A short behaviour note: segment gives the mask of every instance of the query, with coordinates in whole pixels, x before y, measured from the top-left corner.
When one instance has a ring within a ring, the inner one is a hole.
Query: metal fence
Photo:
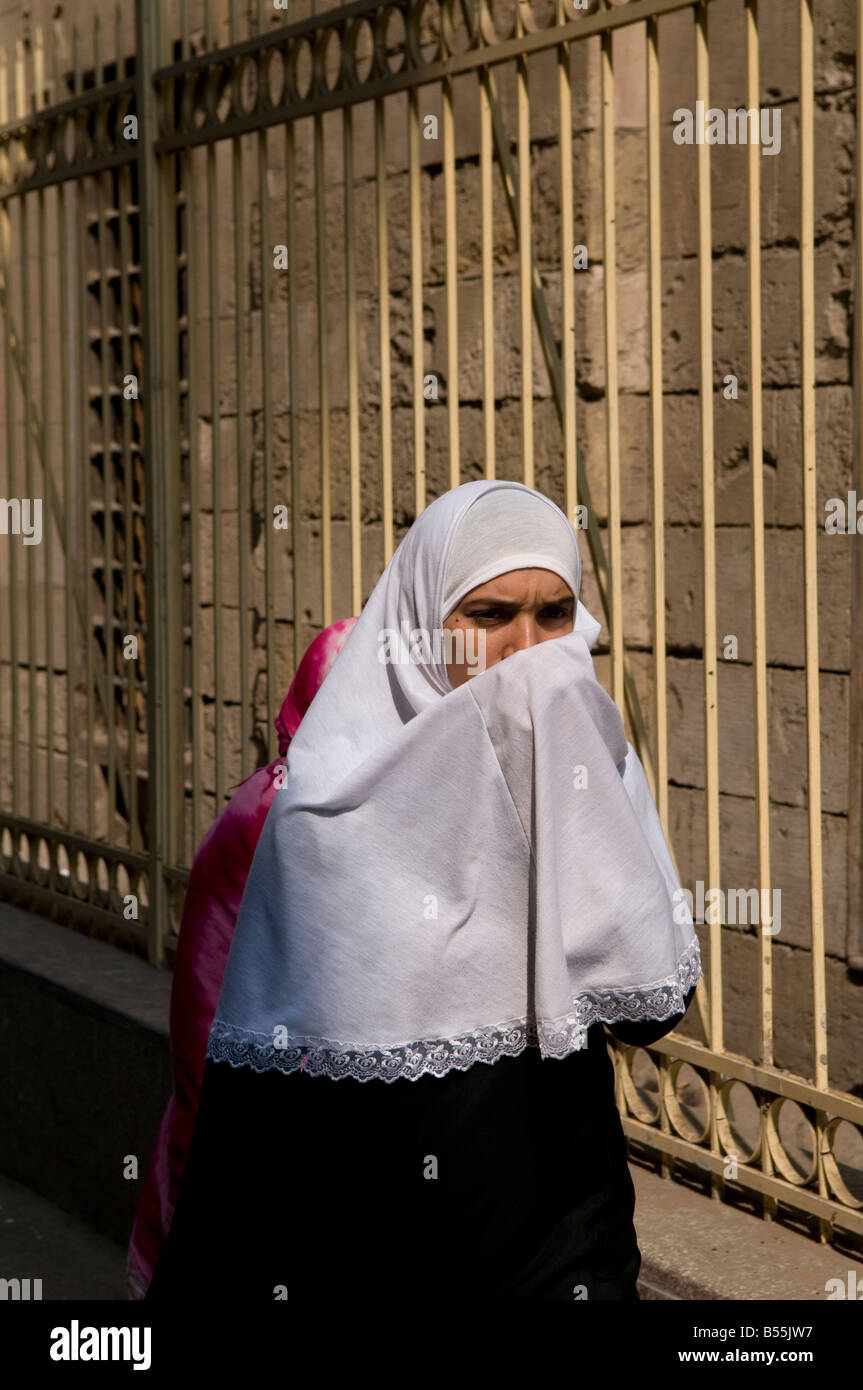
[[[515,476],[552,493],[585,534],[592,578],[609,628],[607,679],[647,769],[671,842],[667,668],[666,461],[661,194],[663,166],[661,34],[672,17],[690,23],[695,102],[710,103],[709,0],[358,3],[293,20],[299,6],[138,2],[134,17],[95,6],[92,32],[55,35],[51,56],[39,30],[0,58],[0,320],[7,531],[2,540],[0,880],[4,894],[164,961],[171,959],[191,856],[236,781],[275,754],[271,720],[308,640],[334,618],[358,612],[403,533],[430,498],[476,474]],[[706,977],[697,994],[703,1042],[676,1033],[648,1050],[615,1047],[618,1098],[628,1139],[664,1165],[704,1173],[713,1193],[754,1199],[765,1216],[807,1217],[820,1239],[863,1239],[863,1101],[829,1085],[823,872],[815,403],[814,29],[810,2],[785,6],[799,41],[799,478],[804,567],[811,1066],[797,1074],[774,1063],[774,938],[757,930],[760,1052],[749,1058],[726,1047],[722,989],[728,926],[706,914]],[[641,263],[646,288],[644,476],[649,479],[649,642],[626,643],[625,514],[618,280],[616,43],[636,29],[644,44],[646,194]],[[721,884],[711,144],[696,150],[698,382],[706,879]],[[757,142],[746,150],[746,292],[751,545],[754,792],[760,890],[772,889],[762,370],[761,157]],[[577,367],[584,335],[575,206],[581,198],[597,232],[604,456],[601,503],[585,451]],[[847,966],[860,966],[860,663],[852,659]],[[744,38],[746,107],[760,107],[758,0],[723,5]],[[579,65],[597,107],[598,178],[578,183]],[[542,262],[534,206],[538,149],[555,172],[556,222]],[[500,397],[517,399],[518,473],[502,439]],[[546,405],[558,432],[552,449],[535,444]],[[853,633],[860,635],[859,552],[853,552]],[[499,271],[500,240],[508,240],[513,275]],[[41,544],[35,543],[36,498],[43,501]]]

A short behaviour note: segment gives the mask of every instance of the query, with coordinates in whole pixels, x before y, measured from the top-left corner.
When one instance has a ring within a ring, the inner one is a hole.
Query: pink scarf
[[[279,733],[279,758],[239,783],[233,797],[201,842],[188,881],[174,968],[170,1012],[170,1036],[174,1089],[163,1117],[140,1197],[127,1256],[127,1292],[132,1299],[143,1299],[171,1223],[195,1123],[209,1037],[238,911],[257,842],[276,789],[275,769],[285,764],[284,754],[315,695],[358,619],[339,619],[315,638],[303,657],[274,725]]]

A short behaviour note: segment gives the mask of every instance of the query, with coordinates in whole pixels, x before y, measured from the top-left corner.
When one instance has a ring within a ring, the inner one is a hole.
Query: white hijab
[[[544,495],[515,482],[478,480],[444,493],[424,510],[398,547],[288,748],[288,778],[271,805],[250,867],[207,1054],[237,1065],[364,1080],[439,1075],[538,1045],[544,1057],[562,1057],[585,1046],[592,1023],[666,1019],[684,1008],[684,995],[702,974],[698,942],[640,761],[626,737],[617,707],[596,680],[590,651],[601,629],[579,601],[573,632],[512,654],[453,689],[432,635],[468,591],[509,570],[536,567],[555,571],[578,597],[582,570],[575,533],[563,512]]]

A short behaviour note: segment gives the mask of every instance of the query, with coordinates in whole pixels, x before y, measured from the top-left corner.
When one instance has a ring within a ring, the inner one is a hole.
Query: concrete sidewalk
[[[706,1196],[672,1179],[664,1179],[642,1166],[629,1163],[636,1193],[635,1227],[643,1259],[639,1288],[642,1299],[663,1299],[748,1301],[757,1300],[826,1301],[828,1280],[840,1278],[847,1289],[849,1271],[853,1271],[859,1283],[863,1283],[863,1263],[798,1232]]]
[[[705,1197],[677,1182],[664,1179],[633,1163],[630,1167],[636,1191],[636,1227],[643,1260],[639,1291],[643,1300],[826,1300],[826,1280],[838,1277],[846,1283],[850,1269],[863,1285],[863,1265],[807,1237]],[[43,1300],[125,1300],[125,1249],[19,1184],[0,1175],[0,1277],[41,1278]]]
[[[79,1220],[16,1182],[0,1174],[0,1278],[42,1279],[42,1300],[125,1300],[125,1249],[111,1240],[95,1233]]]

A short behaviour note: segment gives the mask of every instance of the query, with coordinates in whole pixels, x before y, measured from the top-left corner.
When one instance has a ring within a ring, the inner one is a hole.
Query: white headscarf
[[[287,779],[265,821],[244,892],[207,1055],[236,1065],[364,1080],[440,1075],[539,1045],[543,1056],[562,1057],[585,1046],[592,1023],[668,1018],[684,1008],[684,995],[701,975],[699,944],[640,761],[627,739],[617,708],[596,680],[589,651],[601,629],[579,602],[573,632],[517,651],[453,689],[432,635],[470,589],[512,569],[542,567],[561,575],[577,599],[581,575],[578,541],[564,513],[545,496],[516,482],[479,480],[444,493],[423,511],[394,554],[289,747]]]
[[[462,517],[448,555],[440,621],[446,619],[470,591],[510,570],[539,567],[554,570],[567,584],[577,600],[581,583],[581,560],[575,533],[563,512],[545,496],[522,485],[490,487],[479,483],[480,490]],[[602,628],[578,601],[574,629],[583,632],[590,648],[595,645]]]

